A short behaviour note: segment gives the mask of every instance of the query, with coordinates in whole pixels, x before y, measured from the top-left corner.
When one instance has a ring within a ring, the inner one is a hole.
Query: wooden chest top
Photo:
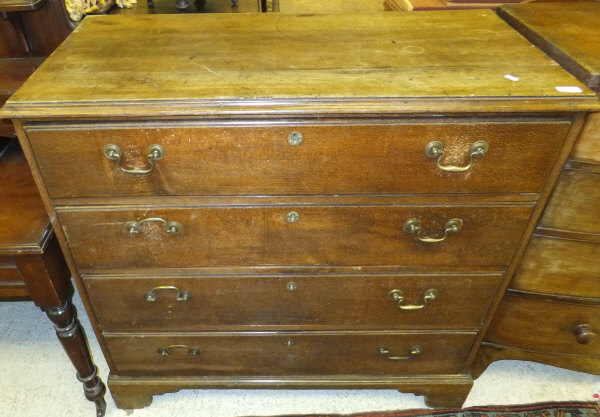
[[[475,10],[419,14],[383,13],[348,15],[286,15],[276,14],[89,16],[9,101],[0,115],[8,118],[188,116],[291,114],[446,113],[480,113],[526,111],[544,112],[588,110],[600,107],[591,91],[524,39],[491,11]]]
[[[545,3],[527,4],[502,6],[499,10],[499,14],[532,42],[594,90],[600,92],[600,2],[588,2]]]

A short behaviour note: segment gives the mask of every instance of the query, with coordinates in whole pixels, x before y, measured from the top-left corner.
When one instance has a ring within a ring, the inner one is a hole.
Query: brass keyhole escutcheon
[[[292,292],[296,290],[297,288],[297,283],[295,282],[288,282],[286,285],[286,290]]]
[[[297,223],[300,219],[300,214],[295,211],[291,211],[287,213],[285,218],[288,223]]]
[[[303,141],[304,139],[303,134],[297,131],[293,131],[288,135],[287,140],[288,144],[292,146],[296,146],[300,145]]]

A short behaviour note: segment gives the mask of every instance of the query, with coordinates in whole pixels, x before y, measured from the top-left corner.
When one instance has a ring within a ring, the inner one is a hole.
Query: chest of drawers
[[[474,355],[553,185],[588,112],[599,106],[592,92],[532,47],[491,12],[480,11],[459,13],[294,16],[290,15],[89,17],[7,104],[2,114],[12,116],[111,370],[108,386],[119,408],[136,408],[149,404],[153,395],[188,388],[392,388],[428,395],[429,405],[460,406],[472,385],[470,370]],[[568,86],[573,93],[559,92],[556,86]],[[92,39],[104,39],[105,45],[90,45]]]

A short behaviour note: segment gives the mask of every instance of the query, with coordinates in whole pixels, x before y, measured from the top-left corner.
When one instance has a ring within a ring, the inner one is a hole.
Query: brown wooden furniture
[[[565,167],[506,295],[479,351],[477,375],[491,362],[500,359],[518,359],[531,360],[586,372],[600,373],[600,341],[597,336],[600,331],[600,290],[597,283],[600,271],[600,113],[590,117]],[[553,3],[501,7],[498,13],[526,37],[593,89],[600,92],[600,50],[597,43],[600,38],[600,2],[563,4]]]
[[[61,0],[0,0],[0,107],[8,99],[44,60],[71,31]],[[0,142],[7,142],[1,138],[15,136],[12,124],[8,119],[0,119]]]
[[[24,156],[17,142],[13,140],[0,156],[0,221],[3,226],[0,230],[0,299],[29,298],[46,313],[55,326],[57,335],[67,354],[77,371],[77,378],[83,383],[85,396],[96,404],[97,416],[104,415],[106,404],[104,400],[105,387],[97,374],[97,369],[92,361],[84,332],[77,318],[76,312],[71,302],[73,290],[70,280],[70,275]]]
[[[262,0],[238,0],[234,6],[230,0],[202,0],[196,1],[188,0],[189,5],[182,10],[186,13],[239,13],[260,12],[262,8]],[[114,7],[109,10],[109,14],[122,14],[126,15],[141,14],[166,14],[181,13],[182,11],[176,7],[176,0],[154,0],[153,5],[149,5],[146,0],[137,0],[139,1],[130,8],[122,8]]]
[[[596,96],[489,11],[331,15],[236,14],[89,17],[7,103],[0,115],[12,117],[112,373],[108,385],[119,408],[148,406],[153,395],[192,387],[263,388],[394,388],[426,395],[433,406],[459,406],[472,386],[470,368],[481,340],[588,112],[600,109]],[[89,48],[95,38],[121,48]],[[68,78],[59,76],[68,63],[79,66]],[[561,93],[555,86],[569,86],[579,93]]]
[[[421,11],[444,10],[456,10],[479,9],[490,9],[494,10],[502,4],[511,3],[519,3],[526,0],[507,0],[503,1],[493,0],[384,0],[384,3],[386,10],[395,11]]]
[[[384,11],[383,0],[328,0],[324,1],[302,0],[271,0],[266,3],[266,11],[286,13],[320,13],[339,12],[343,13],[368,12]]]

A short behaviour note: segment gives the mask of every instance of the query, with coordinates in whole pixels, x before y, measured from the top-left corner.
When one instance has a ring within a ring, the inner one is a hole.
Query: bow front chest
[[[487,10],[406,15],[393,13],[354,15],[173,15],[88,17],[5,105],[1,115],[12,118],[111,371],[108,385],[119,408],[137,408],[149,404],[153,395],[188,388],[392,388],[426,395],[431,406],[460,406],[472,385],[470,369],[480,343],[588,111],[599,108],[595,95]]]

